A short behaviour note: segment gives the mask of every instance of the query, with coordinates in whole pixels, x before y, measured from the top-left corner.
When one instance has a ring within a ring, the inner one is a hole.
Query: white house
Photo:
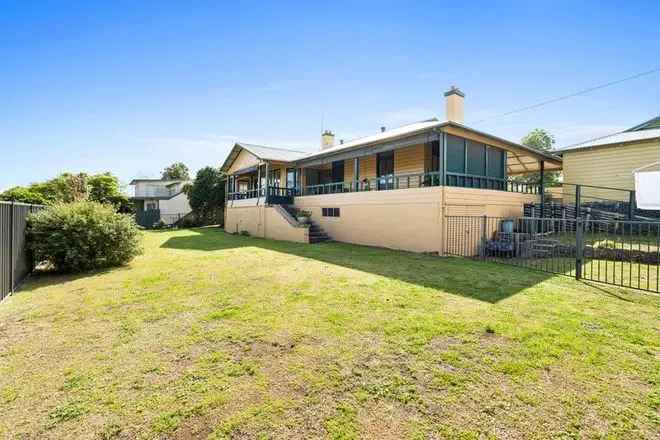
[[[150,224],[143,224],[143,226],[149,226],[161,220],[166,224],[173,224],[192,211],[188,201],[188,198],[184,191],[184,187],[191,181],[183,180],[139,179],[134,179],[129,184],[134,187],[134,194],[131,198],[135,204],[138,223],[142,224],[141,219],[145,219]]]

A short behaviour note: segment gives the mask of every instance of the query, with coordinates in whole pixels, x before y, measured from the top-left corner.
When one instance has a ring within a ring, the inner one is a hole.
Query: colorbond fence
[[[39,211],[43,206],[0,201],[0,301],[12,293],[19,284],[33,270],[33,263],[26,246],[26,235],[27,217],[29,213]]]

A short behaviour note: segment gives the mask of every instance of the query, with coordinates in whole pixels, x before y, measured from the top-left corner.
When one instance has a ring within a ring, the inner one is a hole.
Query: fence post
[[[575,192],[575,210],[576,210],[575,215],[576,219],[581,217],[581,207],[580,209],[581,203],[581,185],[576,185]]]
[[[576,253],[575,264],[576,262],[575,270],[575,276],[576,280],[580,280],[582,277],[583,250],[584,246],[583,227],[583,220],[580,216],[576,221]]]
[[[10,234],[9,232],[10,239],[10,294],[14,294],[15,276],[15,261],[14,263],[15,255],[15,251],[14,247],[15,241],[15,202],[16,201],[12,200],[10,208]]]
[[[635,206],[635,199],[636,201],[635,195],[635,191],[630,191],[629,196],[628,216],[628,220],[633,220],[634,216]]]
[[[488,218],[485,214],[482,219],[482,242],[480,251],[480,255],[483,259],[484,258],[486,257],[486,253],[487,233],[487,220]]]

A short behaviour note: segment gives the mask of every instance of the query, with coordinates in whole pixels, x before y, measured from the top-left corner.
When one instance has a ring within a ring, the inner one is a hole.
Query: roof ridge
[[[289,148],[275,147],[258,144],[251,143],[247,142],[239,141],[235,143],[241,145],[249,145],[261,148],[269,149],[273,150],[284,151],[300,153],[309,153],[309,151],[295,150]]]
[[[625,132],[639,131],[647,129],[649,129],[644,127],[647,126],[656,121],[660,121],[660,115],[659,115],[639,124],[632,127],[624,131],[627,131]]]
[[[397,130],[398,129],[417,124],[431,122],[440,122],[437,117],[431,117],[431,118],[418,121],[412,122],[391,128],[386,130],[387,131]],[[374,134],[370,134],[350,139],[344,139],[344,143],[347,144],[369,137],[377,135],[383,132],[377,132]]]
[[[623,133],[628,132],[628,130],[622,130],[620,131],[601,136],[596,137],[576,143],[565,146],[558,149],[555,151],[559,151],[587,143],[603,139],[617,135]]]

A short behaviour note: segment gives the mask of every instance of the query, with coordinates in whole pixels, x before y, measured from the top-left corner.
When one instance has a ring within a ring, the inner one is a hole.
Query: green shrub
[[[132,217],[116,213],[112,206],[91,202],[77,202],[68,204],[57,204],[31,215],[28,220],[29,224],[28,234],[29,246],[33,253],[35,263],[46,263],[52,266],[55,270],[63,272],[77,272],[126,264],[141,252],[140,233]]]

